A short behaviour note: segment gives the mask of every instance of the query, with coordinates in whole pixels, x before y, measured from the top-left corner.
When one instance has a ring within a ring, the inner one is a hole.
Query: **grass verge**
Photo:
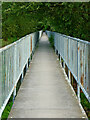
[[[10,112],[13,105],[13,92],[4,110],[2,114],[1,120],[7,120],[8,117]],[[21,76],[17,84],[16,89],[16,97],[19,90],[21,83]]]
[[[83,92],[82,91],[80,96],[81,98],[81,103],[89,119],[90,120],[90,104],[86,97],[85,96]]]
[[[13,104],[13,95],[12,95],[9,100],[2,114],[1,120],[7,120],[8,117]]]

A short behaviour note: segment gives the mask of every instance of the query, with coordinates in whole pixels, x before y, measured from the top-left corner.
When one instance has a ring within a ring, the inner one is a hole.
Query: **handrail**
[[[54,44],[55,50],[58,54],[60,57],[60,61],[61,63],[61,58],[63,59],[64,67],[65,69],[65,64],[68,68],[68,75],[69,81],[71,84],[71,76],[70,74],[71,72],[74,77],[77,83],[77,95],[80,102],[80,89],[82,90],[89,102],[90,102],[90,42],[78,39],[79,38],[75,38],[61,34],[56,32],[46,31],[46,32],[49,38],[52,34],[54,38]]]
[[[87,44],[89,44],[90,46],[90,42],[77,38],[71,37],[72,36],[67,36],[67,35],[55,32],[52,32],[54,35],[55,33],[63,36],[64,37],[69,38],[67,39],[72,39],[76,41],[81,42]],[[50,32],[51,32],[51,31],[50,30]]]
[[[18,81],[20,77],[21,76],[23,80],[23,72],[26,65],[26,68],[28,68],[28,62],[30,61],[31,55],[32,53],[32,56],[35,50],[36,45],[41,36],[42,32],[43,31],[39,31],[39,32],[32,33],[23,37],[17,41],[13,43],[2,48],[0,48],[0,118],[5,107],[8,102],[8,101],[12,94],[13,93],[14,98],[16,94],[16,88]]]

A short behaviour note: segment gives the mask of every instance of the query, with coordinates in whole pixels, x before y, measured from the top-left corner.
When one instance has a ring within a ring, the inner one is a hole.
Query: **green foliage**
[[[2,115],[1,119],[3,120],[7,120],[8,117],[10,112],[13,105],[13,92],[12,94],[3,112]],[[19,90],[21,83],[21,76],[17,84],[16,89],[16,97]]]
[[[89,30],[90,26],[89,19],[89,3],[81,2],[74,2],[76,3],[70,2],[72,3],[64,2],[44,2],[46,3],[40,2],[3,2],[2,7],[2,32],[3,40],[8,41],[8,39],[15,38],[19,39],[27,34],[40,30],[48,30],[57,32],[82,39],[90,41],[89,40]],[[11,42],[13,42],[12,40]]]
[[[13,104],[13,98],[12,95],[8,103],[3,112],[1,119],[4,120],[2,119],[7,120],[9,114]]]
[[[49,40],[51,44],[51,45],[54,49],[54,36],[52,34],[49,38]]]
[[[81,103],[89,119],[90,117],[90,104],[88,100],[86,98],[84,94],[85,93],[81,93]]]
[[[0,47],[4,46],[16,41],[18,38],[11,38],[13,37],[9,38],[6,40],[0,39]]]

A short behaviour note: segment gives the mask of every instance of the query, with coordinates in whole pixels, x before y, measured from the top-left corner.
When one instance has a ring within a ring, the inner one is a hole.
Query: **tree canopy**
[[[7,40],[15,38],[15,40],[16,40],[27,34],[43,29],[44,30],[48,30],[57,32],[71,36],[79,38],[85,40],[89,41],[89,30],[90,26],[89,19],[89,6],[90,8],[88,1],[87,3],[83,2],[75,2],[77,3],[71,2],[72,3],[68,2],[3,2],[2,7],[2,33],[3,39],[7,41]]]

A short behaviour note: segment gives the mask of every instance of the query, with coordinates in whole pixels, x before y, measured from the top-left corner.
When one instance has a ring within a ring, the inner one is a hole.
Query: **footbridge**
[[[11,96],[13,95],[13,105],[9,115],[8,118],[87,118],[87,116],[81,104],[81,94],[83,93],[88,101],[89,103],[90,101],[90,47],[90,42],[85,41],[58,33],[54,32],[47,31],[44,33],[41,31],[39,31],[26,36],[11,44],[7,46],[0,49],[0,118]],[[49,38],[53,40],[54,44],[53,49],[49,41]],[[20,87],[18,92],[17,94],[17,89],[18,83],[20,83]]]

